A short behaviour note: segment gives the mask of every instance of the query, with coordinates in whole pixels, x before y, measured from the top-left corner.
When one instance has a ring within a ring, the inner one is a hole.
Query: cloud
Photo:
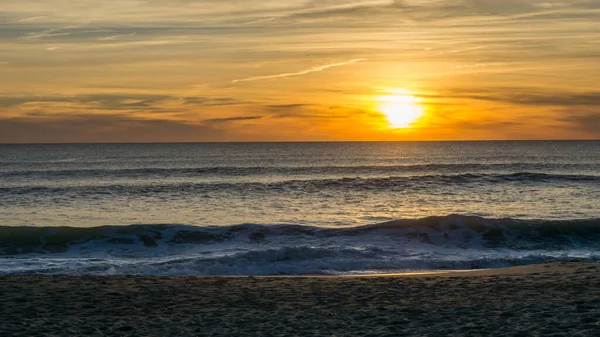
[[[296,72],[275,74],[273,75],[257,76],[240,79],[233,80],[232,83],[246,82],[264,80],[274,79],[281,78],[304,75],[315,72],[320,72],[327,69],[341,66],[353,64],[359,62],[367,60],[363,58],[358,58],[347,61],[330,64],[319,66],[314,67],[301,71]]]
[[[279,12],[274,16],[258,18],[241,24],[246,25],[269,22],[269,21],[290,19],[317,16],[331,16],[332,14],[349,12],[376,7],[387,7],[394,4],[394,0],[365,0],[363,1],[356,1],[339,4],[337,2],[333,4],[327,1],[317,2],[311,2],[307,6],[286,11]]]
[[[93,45],[83,46],[82,49],[90,49],[109,48],[128,47],[147,46],[151,47],[152,46],[173,45],[178,44],[189,44],[195,41],[190,40],[186,40],[174,38],[169,38],[167,39],[143,40],[131,41],[99,44]]]
[[[134,32],[129,34],[115,35],[105,37],[101,37],[96,40],[103,41],[109,41],[118,39],[126,37],[132,37],[136,35],[136,33]]]
[[[291,118],[299,120],[311,121],[318,120],[322,121],[327,120],[336,120],[361,117],[362,116],[367,116],[373,113],[372,111],[341,106],[329,106],[316,104],[294,103],[289,104],[270,104],[261,106],[261,109],[273,119],[287,119]],[[380,118],[380,113],[376,113],[373,117]]]
[[[484,68],[500,66],[504,65],[506,63],[498,62],[489,62],[487,63],[465,64],[455,66],[455,69],[469,69]]]
[[[541,91],[533,89],[523,88],[504,88],[495,90],[491,89],[485,90],[476,90],[471,92],[459,90],[444,94],[448,98],[463,98],[506,103],[517,105],[542,106],[561,106],[565,107],[574,106],[591,106],[593,107],[600,106],[600,91],[582,92],[554,91]]]
[[[40,32],[42,33],[34,34],[33,34],[25,36],[26,39],[36,39],[48,37],[65,36],[73,34],[70,32],[51,33],[45,32]]]
[[[240,116],[230,117],[220,118],[206,119],[202,121],[205,124],[226,124],[231,122],[242,121],[248,121],[261,119],[264,117],[262,116],[254,115],[256,116]]]
[[[218,140],[225,136],[226,132],[210,125],[185,123],[171,120],[150,120],[130,117],[125,115],[91,115],[81,114],[77,115],[56,116],[51,118],[8,118],[0,119],[0,143],[24,143],[91,142],[188,142]]]
[[[171,98],[171,96],[165,95],[124,94],[80,94],[82,95],[62,96],[0,96],[0,107],[15,107],[19,105],[39,103],[53,103],[72,102],[92,104],[109,109],[116,109],[131,105],[126,102],[131,100],[142,101],[149,104],[155,102]]]
[[[257,19],[243,23],[241,24],[246,25],[250,25],[254,24],[267,22],[272,21],[283,17],[281,16],[277,16],[273,17],[269,17],[265,18]]]
[[[512,121],[495,121],[485,120],[483,121],[455,121],[451,124],[453,128],[458,128],[464,130],[477,130],[496,131],[518,126],[522,125],[522,122]],[[442,127],[447,127],[447,125],[442,125]]]
[[[593,136],[597,139],[600,139],[600,108],[596,107],[588,111],[575,111],[569,110],[563,111],[564,117],[559,119],[568,123],[577,130],[582,130],[588,133]]]
[[[244,104],[244,102],[232,97],[208,97],[194,96],[192,97],[181,97],[180,100],[182,100],[184,104],[189,105],[214,106],[232,106],[237,105]]]
[[[20,19],[11,22],[18,23],[27,22],[31,21],[35,21],[43,19],[49,17],[47,16],[34,16],[36,17],[31,17]]]
[[[22,38],[31,40],[40,39],[48,37],[63,36],[67,36],[73,34],[73,30],[74,30],[80,26],[72,25],[73,26],[60,27],[47,29],[40,32],[28,33],[24,36]]]
[[[293,109],[302,108],[310,106],[309,104],[302,104],[296,103],[298,104],[278,104],[266,105],[267,108],[276,109]]]
[[[173,112],[174,107],[165,108],[163,103],[170,102],[176,105],[186,106],[191,109],[195,106],[225,106],[238,105],[242,103],[234,98],[228,97],[202,97],[198,96],[190,97],[182,97],[174,95],[148,94],[133,93],[129,94],[124,93],[122,94],[84,94],[68,96],[0,96],[0,108],[13,108],[42,105],[46,106],[54,104],[69,103],[73,103],[78,104],[77,109],[86,106],[98,110],[118,111],[119,110],[137,110],[143,112]]]

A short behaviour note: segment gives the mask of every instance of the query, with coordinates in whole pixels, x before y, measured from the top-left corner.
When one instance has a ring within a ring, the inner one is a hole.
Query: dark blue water
[[[594,229],[600,216],[600,141],[537,141],[525,142],[306,143],[23,145],[0,145],[0,227],[0,254],[6,256],[3,272],[141,273],[160,274],[235,274],[371,272],[426,268],[493,266],[544,260],[577,258],[594,259],[597,245]],[[366,226],[398,219],[420,219],[435,216],[409,225],[414,229],[362,231]],[[314,234],[332,227],[357,232],[355,236]],[[82,227],[112,226],[101,229],[57,231],[59,226]],[[10,226],[46,227],[36,232],[17,232]],[[554,230],[549,237],[543,235],[545,228],[565,228],[566,233]],[[131,224],[163,224],[167,227],[136,227]],[[296,228],[295,235],[282,235],[282,228]],[[491,239],[499,230],[502,243],[494,245]],[[519,230],[508,226],[518,220]],[[239,229],[235,224],[248,224]]]

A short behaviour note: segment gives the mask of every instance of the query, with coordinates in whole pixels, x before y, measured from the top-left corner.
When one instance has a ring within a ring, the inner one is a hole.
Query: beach
[[[407,335],[556,336],[589,336],[600,334],[600,263],[563,262],[498,269],[444,273],[355,276],[229,277],[89,276],[58,276],[24,275],[0,276],[0,336],[177,336],[200,335],[227,336],[259,335],[266,336],[390,336]]]

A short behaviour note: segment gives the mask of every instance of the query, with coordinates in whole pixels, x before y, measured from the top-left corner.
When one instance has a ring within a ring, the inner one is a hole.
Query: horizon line
[[[266,144],[319,143],[415,143],[470,142],[571,142],[594,141],[600,141],[600,139],[498,139],[470,140],[466,139],[464,140],[366,140],[352,141],[336,140],[332,141],[328,140],[302,141],[199,141],[181,142],[177,141],[171,142],[120,142],[26,142],[4,143],[0,142],[0,145],[88,145],[133,144],[206,144],[257,144],[261,143]]]

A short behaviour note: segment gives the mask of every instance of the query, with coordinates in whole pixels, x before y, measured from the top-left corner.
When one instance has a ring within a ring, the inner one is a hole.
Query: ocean
[[[600,141],[491,141],[487,142],[419,142],[99,144],[0,145],[0,274],[271,275],[336,275],[431,270],[487,268],[556,261],[600,261]]]

